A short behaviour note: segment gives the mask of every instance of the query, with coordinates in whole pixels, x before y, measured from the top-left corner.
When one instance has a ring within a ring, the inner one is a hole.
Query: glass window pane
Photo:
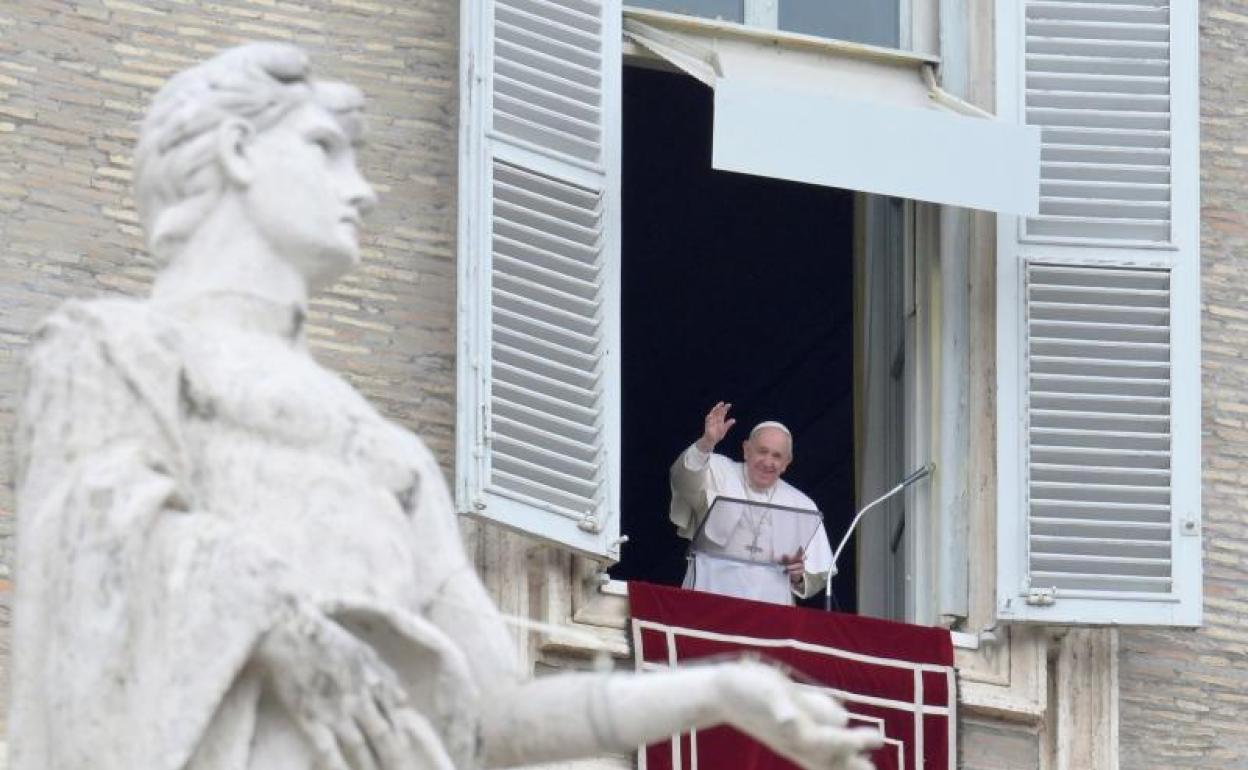
[[[744,22],[744,0],[625,0],[625,6],[651,9],[740,23]]]
[[[899,44],[899,0],[779,0],[779,28],[783,30],[849,41],[872,44],[896,48]]]

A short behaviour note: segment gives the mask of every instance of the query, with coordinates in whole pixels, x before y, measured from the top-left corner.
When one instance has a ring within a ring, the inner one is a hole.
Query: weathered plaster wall
[[[1248,208],[1243,187],[1248,176],[1248,3],[1243,0],[1201,0],[1201,19],[1203,403],[1204,627],[1197,631],[1124,631],[1120,638],[1120,705],[1121,767],[1145,770],[1248,768],[1248,579],[1248,358]]]
[[[0,669],[6,668],[13,522],[10,435],[21,359],[33,325],[64,298],[145,294],[154,268],[143,249],[130,195],[132,150],[137,123],[151,94],[166,76],[230,44],[259,39],[291,40],[311,52],[316,73],[358,84],[369,97],[370,144],[362,153],[361,166],[380,192],[381,203],[366,225],[363,267],[313,304],[311,339],[317,358],[344,373],[386,414],[422,434],[449,470],[454,428],[454,258],[457,97],[458,3],[454,0],[384,3],[365,0],[3,0],[0,4],[0,300],[0,436],[6,449],[0,459]],[[0,684],[0,699],[7,696],[7,675]]]

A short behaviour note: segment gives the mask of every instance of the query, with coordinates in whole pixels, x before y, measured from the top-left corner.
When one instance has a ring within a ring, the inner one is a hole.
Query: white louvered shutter
[[[618,559],[619,394],[618,389],[619,149],[621,54],[621,11],[618,0],[478,0],[462,3],[458,391],[456,503],[460,510],[599,558]]]
[[[1193,625],[1200,622],[1200,395],[1196,4],[1155,0],[1000,0],[998,12],[998,110],[1042,129],[1040,212],[1032,218],[998,218],[998,616],[1005,619],[1067,623]]]

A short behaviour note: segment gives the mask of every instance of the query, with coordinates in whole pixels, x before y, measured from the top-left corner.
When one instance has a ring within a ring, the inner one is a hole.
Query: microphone
[[[891,498],[909,486],[930,475],[934,471],[935,465],[932,461],[913,472],[891,489],[866,505],[858,511],[834,552],[831,567],[828,573],[827,580],[828,585],[825,589],[825,610],[830,612],[832,596],[831,584],[832,578],[839,574],[837,566],[841,554],[853,532],[863,517],[872,509]]]

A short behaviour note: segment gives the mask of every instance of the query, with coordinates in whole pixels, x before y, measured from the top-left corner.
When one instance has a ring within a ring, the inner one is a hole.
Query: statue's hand
[[[367,645],[315,609],[303,606],[265,633],[254,655],[273,693],[310,744],[316,756],[316,768],[326,770],[452,770],[453,766],[428,722],[409,707],[396,674]]]
[[[773,667],[758,663],[746,662],[725,666],[720,680],[721,692],[720,702],[724,721],[753,737],[807,770],[871,770],[872,765],[861,753],[882,745],[882,737],[877,729],[848,727],[848,714],[833,698],[815,688],[796,684]]]

